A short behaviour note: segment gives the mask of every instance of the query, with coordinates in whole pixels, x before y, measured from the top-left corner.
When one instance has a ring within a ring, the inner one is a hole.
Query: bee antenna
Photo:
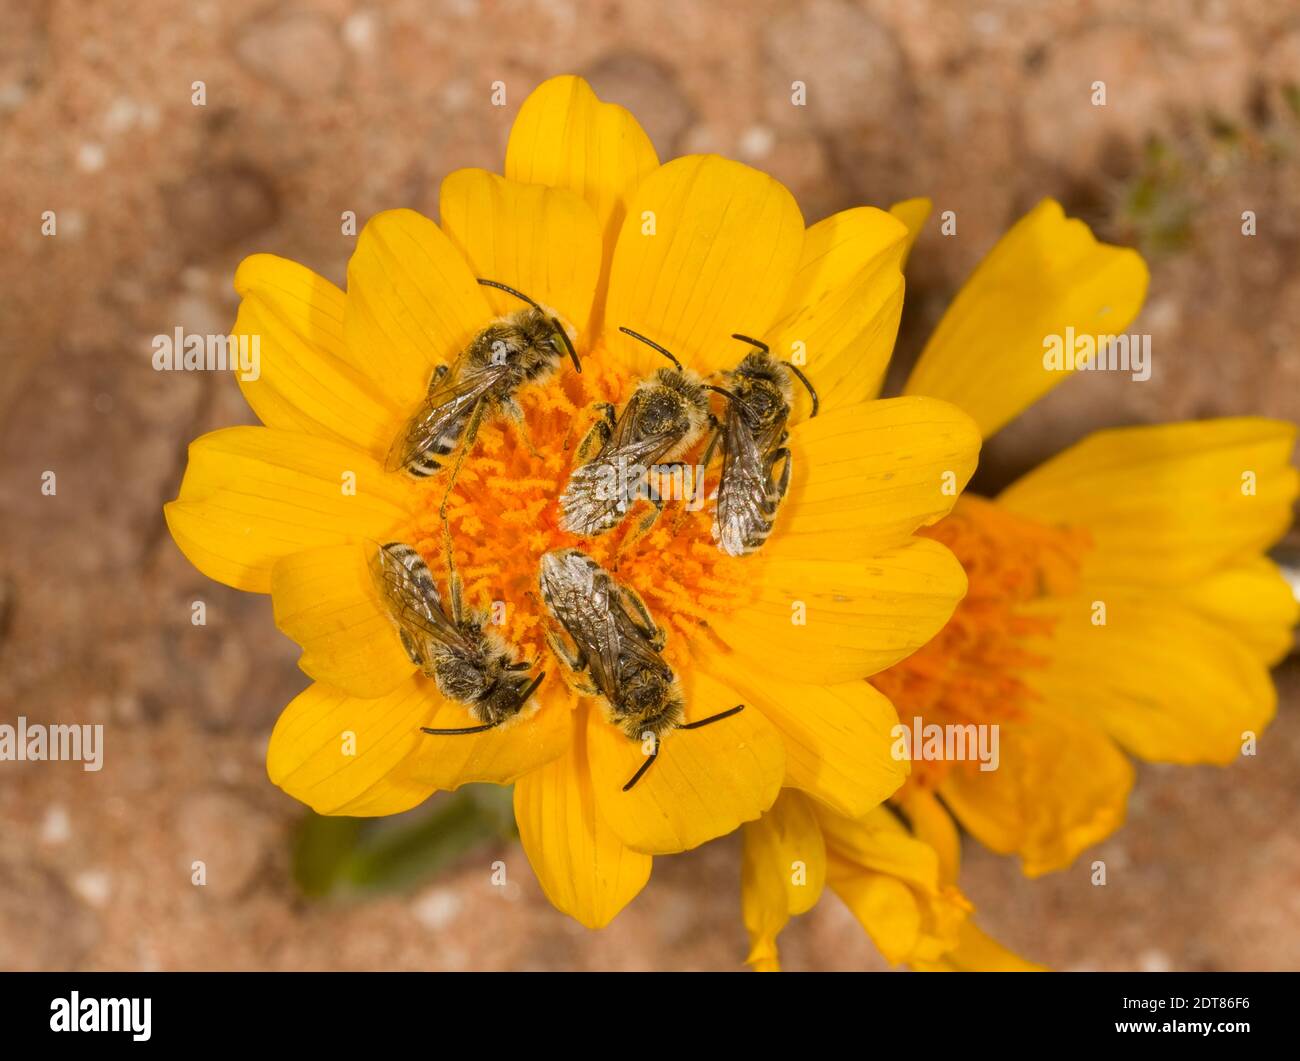
[[[551,320],[552,325],[559,334],[567,350],[577,373],[581,374],[582,368],[580,360],[566,330],[561,322],[556,318],[552,317]]]
[[[500,723],[495,722],[472,727],[458,728],[437,728],[421,727],[421,732],[432,735],[464,735],[480,733],[496,728]]]
[[[819,406],[819,398],[817,392],[807,377],[793,362],[788,361],[783,362],[801,382],[809,392],[812,400],[812,409],[810,414],[810,418],[814,417],[818,414]]]
[[[619,326],[619,330],[647,345],[669,359],[676,367],[678,371],[682,371],[683,367],[679,360],[666,348],[645,336],[626,327]]]
[[[477,283],[484,286],[489,286],[506,292],[518,298],[533,307],[540,310],[540,305],[532,299],[518,290],[503,283],[483,278],[477,278]]]
[[[682,730],[690,730],[697,729],[732,716],[740,712],[744,709],[744,705],[742,704],[715,714],[694,722],[682,724],[678,728]]]
[[[524,705],[537,689],[546,675],[545,671],[540,672],[520,694],[518,700],[520,706]]]
[[[735,402],[737,399],[734,393],[722,387],[715,385],[705,384],[706,388],[722,395],[730,401]]]
[[[656,737],[653,749],[646,758],[645,762],[641,765],[633,776],[623,787],[622,791],[626,792],[635,786],[653,764],[657,758],[659,753],[659,741]]]
[[[753,346],[765,353],[770,353],[770,347],[765,343],[759,340],[737,333],[733,333],[731,337],[738,340]]]

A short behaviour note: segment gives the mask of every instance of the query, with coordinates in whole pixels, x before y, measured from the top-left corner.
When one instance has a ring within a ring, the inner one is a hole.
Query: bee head
[[[643,668],[627,680],[619,706],[622,717],[620,724],[625,734],[632,740],[640,740],[647,730],[658,737],[680,724],[683,717],[684,702],[672,672],[666,668]]]
[[[703,429],[708,411],[707,391],[694,372],[661,369],[638,385],[643,395],[637,418],[638,433],[649,435],[669,434],[677,436],[686,441],[693,440]]]
[[[771,426],[789,416],[794,391],[786,368],[769,355],[758,351],[748,355],[730,375],[730,388],[738,405],[738,411],[752,430],[760,430]]]
[[[498,723],[503,722],[519,714],[527,704],[525,696],[533,680],[530,675],[506,671],[503,666],[508,661],[502,657],[493,667],[494,673],[491,685],[480,698],[476,706],[476,715],[485,723]]]
[[[479,702],[487,696],[492,684],[488,670],[481,661],[466,658],[462,656],[446,654],[438,656],[434,670],[434,678],[440,692],[449,699],[469,704]]]

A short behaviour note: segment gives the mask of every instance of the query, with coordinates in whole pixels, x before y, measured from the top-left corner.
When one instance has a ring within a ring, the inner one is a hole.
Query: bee
[[[527,303],[527,307],[499,319],[480,332],[450,366],[441,365],[434,371],[424,402],[394,437],[384,465],[389,472],[401,470],[416,478],[429,477],[442,467],[442,459],[459,447],[459,454],[444,496],[442,513],[464,456],[472,446],[482,421],[489,413],[504,412],[520,423],[524,416],[514,396],[523,385],[544,379],[567,353],[579,373],[581,364],[566,326],[552,313],[522,293],[502,283],[479,278],[479,284],[504,290]]]
[[[701,437],[710,416],[706,385],[660,345],[625,327],[619,330],[647,344],[672,361],[676,369],[662,368],[639,383],[619,415],[611,404],[601,403],[602,415],[582,441],[577,452],[579,464],[571,474],[561,498],[561,528],[584,537],[602,534],[620,523],[648,480],[651,469],[673,464]]]
[[[420,554],[411,545],[395,541],[376,547],[370,562],[371,573],[408,656],[448,699],[464,704],[478,725],[451,729],[421,728],[430,735],[478,734],[509,721],[521,712],[545,676],[545,671],[529,678],[533,663],[515,661],[513,653],[494,633],[486,630],[484,616],[463,613],[460,584],[449,550],[451,617],[446,614],[432,574]]]
[[[646,760],[622,789],[626,792],[636,784],[658,757],[661,738],[673,729],[692,730],[720,721],[743,710],[743,704],[694,722],[683,723],[685,702],[675,675],[662,656],[667,634],[656,623],[641,598],[631,589],[620,584],[596,562],[575,548],[545,553],[540,564],[540,589],[544,604],[572,641],[572,648],[554,629],[546,635],[553,652],[576,674],[587,672],[588,680],[574,682],[580,693],[604,697],[610,720],[632,741],[643,741],[648,734],[654,743]]]
[[[759,549],[769,535],[779,506],[788,489],[792,469],[791,452],[785,445],[788,436],[787,424],[792,408],[792,374],[807,388],[812,400],[811,417],[818,415],[819,397],[805,374],[794,363],[778,361],[764,342],[737,334],[732,336],[757,348],[725,375],[729,386],[712,388],[726,397],[728,405],[723,426],[715,430],[702,461],[706,468],[720,439],[724,460],[717,492],[713,535],[721,552],[737,557]]]

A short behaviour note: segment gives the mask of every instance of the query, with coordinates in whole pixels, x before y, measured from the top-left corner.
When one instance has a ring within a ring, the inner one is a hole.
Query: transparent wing
[[[669,432],[637,437],[633,429],[641,401],[640,394],[634,394],[628,401],[613,428],[609,439],[589,462],[573,470],[561,498],[564,529],[580,534],[591,534],[608,529],[618,523],[631,505],[637,488],[649,468],[659,463],[682,439],[677,432]]]
[[[575,551],[563,557],[545,569],[542,584],[544,601],[583,655],[596,685],[607,699],[614,701],[617,695],[617,665],[620,641],[619,626],[613,609],[615,605],[608,576]]]
[[[763,511],[763,504],[767,500],[768,486],[764,450],[733,405],[728,411],[724,428],[724,453],[721,477],[718,489],[714,534],[724,552],[734,556],[744,555],[748,542],[767,527],[770,521]]]
[[[378,550],[371,562],[371,572],[395,622],[410,635],[420,637],[458,653],[472,653],[474,647],[445,613],[433,578],[423,559],[409,546],[393,543]]]
[[[476,405],[507,371],[506,364],[471,368],[468,359],[462,356],[442,379],[434,383],[422,404],[394,440],[387,457],[385,466],[388,471],[397,471],[411,464],[436,444],[442,443],[442,452],[449,452],[463,432]]]

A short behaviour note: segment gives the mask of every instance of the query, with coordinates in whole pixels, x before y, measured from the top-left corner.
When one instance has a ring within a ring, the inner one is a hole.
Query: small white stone
[[[742,156],[752,160],[759,160],[769,155],[776,143],[776,136],[770,128],[758,125],[749,127],[743,134],[739,143],[739,149]]]
[[[98,909],[106,906],[111,895],[112,883],[109,874],[102,870],[89,870],[76,875],[72,881],[72,890],[89,905]]]
[[[80,145],[77,154],[77,165],[83,172],[94,173],[103,169],[106,159],[104,148],[100,144],[88,142]]]
[[[70,819],[66,809],[61,805],[55,804],[48,809],[42,822],[40,833],[40,839],[43,844],[52,845],[64,844],[71,836]]]
[[[462,904],[460,897],[453,892],[446,889],[433,889],[417,899],[413,906],[413,914],[424,927],[433,930],[441,929],[453,921],[460,911]]]
[[[373,12],[359,11],[348,16],[342,24],[342,34],[344,42],[355,51],[366,51],[370,49],[374,41],[376,20]]]

